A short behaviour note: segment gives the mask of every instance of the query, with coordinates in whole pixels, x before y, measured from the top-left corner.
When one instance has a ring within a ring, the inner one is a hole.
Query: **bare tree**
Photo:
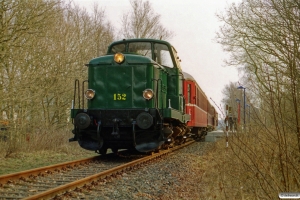
[[[293,0],[276,1],[274,0],[243,0],[240,4],[233,4],[227,9],[225,14],[218,15],[219,19],[225,23],[217,34],[218,42],[223,45],[224,50],[230,52],[231,57],[226,64],[237,66],[243,69],[247,86],[247,91],[251,92],[251,95],[255,95],[257,106],[262,115],[260,115],[260,126],[255,129],[245,137],[241,137],[237,134],[232,147],[232,149],[247,171],[251,171],[255,177],[251,190],[257,192],[270,200],[278,197],[270,195],[279,191],[292,191],[299,187],[299,182],[295,181],[300,169],[294,163],[300,152],[300,138],[299,117],[300,93],[299,89],[300,79],[299,57],[300,37],[300,12],[299,1]],[[253,146],[254,138],[251,143],[247,143],[248,137],[259,138]],[[259,157],[264,159],[255,159]]]
[[[268,0],[247,0],[236,6],[232,6],[227,16],[218,16],[228,24],[221,28],[218,37],[220,42],[226,51],[230,51],[232,56],[229,64],[234,64],[243,65],[247,74],[255,78],[257,83],[261,85],[261,92],[269,92],[277,94],[277,101],[279,108],[283,108],[283,103],[293,105],[294,115],[294,120],[284,120],[285,110],[277,110],[276,116],[281,116],[285,123],[281,124],[282,132],[285,128],[295,127],[290,131],[296,131],[300,150],[299,110],[298,109],[300,101],[298,88],[299,84],[299,27],[299,10],[297,2],[293,1],[275,2]],[[272,91],[267,83],[271,83]],[[282,96],[287,97],[284,99],[278,97]],[[289,99],[288,93],[293,97]],[[284,125],[289,123],[288,127]]]
[[[70,106],[73,94],[75,79],[86,79],[87,68],[84,64],[88,63],[92,58],[97,57],[105,53],[107,45],[112,41],[114,37],[113,28],[105,18],[104,12],[100,8],[96,7],[93,13],[89,13],[70,2],[63,3],[57,0],[43,1],[0,1],[0,8],[1,28],[0,44],[0,119],[4,118],[10,121],[10,126],[9,131],[11,134],[11,138],[16,138],[16,141],[22,142],[22,136],[53,130],[58,130],[67,127]]]
[[[160,22],[160,15],[155,13],[149,1],[135,0],[131,0],[132,10],[128,13],[124,14],[122,20],[122,25],[121,33],[124,38],[143,38],[164,39],[170,39],[173,35],[173,33],[165,28]]]
[[[31,38],[36,37],[42,37],[46,34],[40,29],[44,26],[51,24],[51,20],[55,18],[55,10],[58,5],[58,1],[45,2],[43,1],[1,1],[0,6],[1,30],[0,41],[0,78],[1,86],[0,91],[2,99],[0,105],[1,113],[1,117],[3,117],[3,112],[11,122],[16,118],[16,114],[22,106],[17,105],[23,101],[19,101],[23,97],[25,87],[29,87],[25,84],[30,80],[30,75],[26,71],[25,67],[32,58],[25,52],[32,51],[33,47],[31,42]]]

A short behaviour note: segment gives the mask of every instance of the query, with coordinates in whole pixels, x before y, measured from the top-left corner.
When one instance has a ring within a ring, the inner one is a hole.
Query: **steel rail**
[[[93,182],[95,182],[99,181],[104,178],[117,174],[126,170],[130,170],[137,166],[158,158],[169,153],[189,145],[195,141],[190,141],[181,145],[167,150],[163,150],[158,153],[136,160],[130,162],[119,166],[93,175],[61,186],[54,188],[38,194],[25,198],[23,199],[26,200],[47,199],[54,198],[58,196],[56,195],[61,195],[68,192],[87,185]]]
[[[99,158],[99,156],[95,156],[93,157],[71,161],[53,165],[37,168],[20,172],[3,175],[0,176],[0,186],[7,183],[21,180],[29,177],[36,176],[43,174],[51,173],[51,171],[67,168],[94,161],[95,160]]]

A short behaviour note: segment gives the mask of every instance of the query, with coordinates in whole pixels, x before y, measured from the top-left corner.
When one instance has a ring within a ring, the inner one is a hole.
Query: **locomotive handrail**
[[[74,91],[74,96],[73,100],[74,104],[73,105],[73,109],[75,108],[76,102],[76,98],[75,100],[76,96],[76,89],[78,89],[78,104],[79,106],[78,107],[80,108],[80,93],[79,80],[77,79],[75,80]]]
[[[160,79],[154,79],[153,77],[152,81],[156,81],[156,88],[155,92],[156,90],[155,94],[154,99],[155,97],[155,101],[154,104],[155,102],[155,106],[156,110],[158,107],[158,89],[159,87],[158,82],[162,80]]]
[[[72,103],[72,108],[70,109],[75,109],[76,101],[76,88],[78,91],[78,104],[80,109],[80,92],[79,81],[80,80],[76,79],[74,85],[74,95]],[[72,124],[74,124],[74,118],[72,118]]]
[[[161,115],[160,110],[158,104],[159,100],[158,102],[158,97],[159,83],[160,81],[161,87],[161,92],[162,90],[162,85],[163,87],[162,82],[162,81],[159,77],[159,79],[152,79],[152,81],[156,81],[157,85],[156,83],[156,87],[155,102],[155,107],[162,120],[163,120],[163,115],[164,117],[163,112]],[[164,104],[162,95],[160,95],[161,100],[162,104],[162,108],[163,108],[163,104]]]
[[[161,91],[162,89],[162,81],[159,77],[159,79],[152,79],[152,81],[156,81],[156,86],[155,103],[155,109],[156,109],[158,114],[160,117],[161,120],[160,127],[161,125],[160,130],[163,130],[164,118],[164,114],[160,112],[159,105],[158,107],[159,101],[158,93],[159,87],[159,82],[161,85]],[[160,95],[161,100],[162,104],[162,108],[163,108],[163,104],[164,104],[162,95]],[[133,124],[134,142],[135,144],[135,133],[134,126]],[[162,132],[161,133],[161,134],[164,139],[164,136]],[[162,110],[163,112],[163,109]]]
[[[82,102],[83,108],[82,106],[83,110],[85,106],[84,101],[84,90],[85,82],[88,82],[88,80],[86,80],[82,82],[82,93],[83,93],[82,98]]]

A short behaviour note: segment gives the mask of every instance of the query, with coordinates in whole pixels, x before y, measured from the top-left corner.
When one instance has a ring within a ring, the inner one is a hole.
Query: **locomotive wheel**
[[[153,152],[158,153],[160,152],[160,149],[157,149]]]
[[[118,154],[118,148],[113,148],[111,149],[114,154]]]
[[[101,155],[106,155],[107,153],[107,148],[101,148],[99,151]]]
[[[147,154],[145,155],[154,155],[155,153],[155,151],[150,151],[145,153]]]

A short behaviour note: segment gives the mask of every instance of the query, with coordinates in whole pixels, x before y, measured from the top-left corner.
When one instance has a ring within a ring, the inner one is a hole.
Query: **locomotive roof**
[[[111,45],[118,43],[131,42],[140,42],[142,41],[147,42],[151,42],[164,43],[164,44],[172,46],[169,42],[162,40],[155,39],[145,38],[137,38],[133,39],[125,39],[117,41],[111,43]]]
[[[176,49],[168,42],[163,40],[154,39],[144,38],[136,38],[134,39],[126,39],[120,40],[113,42],[109,45],[108,49],[112,46],[116,44],[127,42],[148,42],[159,43],[164,44],[168,46],[171,46],[176,52],[177,53]]]

